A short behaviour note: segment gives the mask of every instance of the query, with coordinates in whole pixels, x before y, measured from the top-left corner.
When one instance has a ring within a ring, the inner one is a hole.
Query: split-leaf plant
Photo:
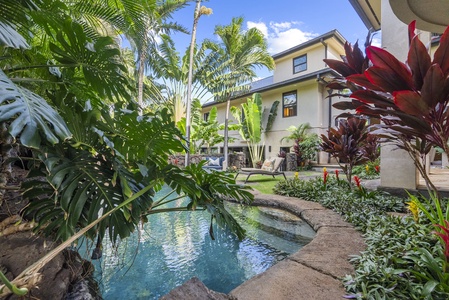
[[[24,198],[29,200],[22,223],[32,218],[39,226],[35,229],[52,236],[59,244],[62,240],[71,241],[81,233],[101,241],[104,235],[109,235],[112,241],[129,236],[141,222],[146,222],[149,215],[168,211],[153,195],[155,189],[165,183],[178,193],[189,197],[188,204],[172,210],[207,210],[219,225],[228,224],[240,238],[244,232],[223,206],[223,196],[249,201],[252,197],[247,188],[235,184],[234,176],[219,172],[207,173],[199,165],[183,169],[168,164],[168,153],[185,150],[185,142],[167,109],[140,115],[135,100],[137,84],[126,70],[136,68],[135,64],[127,67],[114,37],[92,34],[96,28],[88,28],[88,23],[78,22],[70,14],[67,1],[50,0],[36,1],[20,1],[0,0],[0,27],[7,30],[0,35],[0,134],[1,154],[0,185],[8,186],[10,178],[3,175],[4,168],[10,161],[3,151],[19,145],[31,152],[33,164],[27,180],[20,188]],[[0,298],[8,296],[11,292],[34,288],[38,284],[40,269],[59,252],[67,247],[67,242],[25,270],[13,280],[0,285]],[[139,17],[145,17],[143,2],[127,0],[127,6],[134,12],[140,11]],[[118,1],[108,2],[106,13],[113,9],[113,15],[122,16]],[[105,12],[95,6],[95,13]],[[71,1],[80,5],[82,1]],[[1,275],[0,281],[6,281]]]

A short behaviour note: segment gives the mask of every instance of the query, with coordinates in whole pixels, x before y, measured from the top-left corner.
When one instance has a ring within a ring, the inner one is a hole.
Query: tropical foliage
[[[307,122],[298,126],[291,126],[286,130],[291,133],[287,136],[281,139],[281,142],[284,141],[288,142],[293,141],[294,143],[294,153],[296,154],[297,166],[300,167],[306,164],[308,160],[312,160],[316,158],[317,151],[319,150],[319,138],[317,134],[313,133],[307,133],[312,128]]]
[[[190,143],[190,153],[199,154],[203,148],[206,148],[206,153],[211,154],[212,147],[224,141],[224,136],[218,132],[224,129],[224,124],[219,124],[217,117],[217,108],[213,107],[209,112],[206,119],[203,118],[202,111],[202,105],[198,99],[194,99],[192,102],[191,113],[192,117]],[[177,124],[177,126],[184,135],[186,131],[185,129],[186,118],[184,116]],[[229,126],[233,130],[237,130],[238,126],[234,124]]]
[[[264,147],[263,142],[261,145],[262,137],[264,132],[263,123],[263,116],[262,99],[260,93],[254,93],[252,98],[248,98],[246,103],[241,103],[241,109],[235,107],[231,107],[231,111],[234,117],[240,126],[239,128],[239,132],[243,139],[247,142],[253,167],[262,161],[263,151]],[[265,133],[269,125],[273,123],[276,114],[270,113],[267,120],[267,124],[265,126]],[[280,101],[275,101],[272,105],[271,111],[276,111]]]
[[[330,153],[332,157],[336,158],[338,163],[346,175],[348,182],[351,182],[352,176],[352,170],[354,166],[362,164],[368,161],[374,161],[380,154],[377,141],[377,137],[371,135],[368,131],[366,124],[366,119],[351,117],[346,119],[340,120],[337,128],[330,128],[327,135],[321,135],[322,141],[320,146],[323,151]]]
[[[167,109],[143,113],[135,100],[141,97],[137,91],[142,78],[128,74],[128,70],[136,67],[133,61],[124,58],[112,34],[121,33],[131,37],[137,48],[138,66],[142,67],[149,44],[160,31],[175,24],[164,24],[165,18],[184,1],[90,1],[22,1],[0,0],[0,68],[0,120],[2,131],[2,184],[8,184],[11,158],[15,154],[8,149],[20,146],[32,152],[32,157],[27,181],[19,187],[30,204],[24,213],[25,221],[33,218],[37,225],[36,229],[58,240],[68,239],[78,232],[101,241],[106,234],[114,241],[128,236],[140,222],[146,222],[149,215],[165,211],[163,202],[153,199],[154,191],[166,184],[179,194],[189,196],[190,202],[185,206],[174,209],[189,211],[203,208],[211,213],[211,220],[223,226],[228,225],[241,238],[243,231],[223,207],[222,197],[227,196],[249,202],[253,197],[246,188],[235,184],[234,178],[223,173],[206,173],[200,165],[182,169],[167,163],[169,152],[185,151],[185,142]],[[29,280],[46,262],[40,262],[25,271],[8,286],[26,282],[31,288],[37,280]],[[53,252],[46,260],[55,256]],[[3,293],[9,292],[1,286]]]
[[[398,228],[397,224],[386,224],[381,221],[373,226],[372,232],[367,232],[375,244],[359,258],[354,261],[365,269],[357,272],[355,279],[349,277],[349,285],[353,291],[357,291],[356,297],[385,297],[415,299],[447,299],[449,291],[448,251],[447,199],[442,199],[438,191],[427,175],[424,165],[424,158],[432,147],[439,147],[448,156],[449,121],[449,112],[447,108],[449,101],[448,77],[449,73],[449,61],[446,54],[449,46],[449,27],[440,38],[440,44],[432,58],[424,45],[416,34],[414,22],[409,25],[409,35],[410,47],[406,64],[402,63],[385,50],[371,46],[367,47],[365,58],[357,46],[346,45],[346,56],[343,61],[326,60],[329,66],[342,74],[328,87],[337,88],[349,88],[352,92],[350,102],[336,103],[335,107],[342,109],[355,109],[357,113],[380,119],[382,123],[375,126],[373,133],[398,146],[409,154],[428,186],[430,198],[410,196],[409,208],[413,215],[413,220],[407,220],[407,228],[413,227],[413,234],[405,229],[394,229],[393,235],[400,238],[400,243],[396,241],[387,248],[392,252],[374,253],[378,248],[385,249],[384,237],[391,235],[390,228]],[[376,276],[380,278],[392,278],[385,284],[371,283],[371,279]],[[436,243],[435,237],[429,233],[433,229],[440,242]],[[382,272],[373,276],[373,267]]]
[[[251,81],[256,77],[255,70],[256,67],[266,67],[270,70],[274,68],[274,62],[267,50],[267,45],[263,35],[257,28],[253,28],[242,31],[243,17],[233,18],[230,25],[224,26],[219,25],[215,27],[215,33],[220,40],[220,43],[210,40],[204,40],[203,46],[210,51],[207,60],[210,66],[215,68],[216,72],[207,78],[207,82],[203,83],[212,90],[216,101],[226,101],[225,129],[224,130],[224,145],[225,163],[227,163],[228,147],[228,139],[230,103],[231,98],[235,96],[249,91]]]
[[[366,58],[356,44],[352,47],[346,44],[346,56],[343,62],[329,59],[325,60],[327,64],[342,75],[329,86],[333,88],[350,88],[352,92],[350,102],[341,102],[333,105],[341,109],[355,109],[357,113],[380,119],[382,123],[376,126],[376,134],[395,144],[409,153],[417,168],[432,190],[436,191],[425,170],[423,159],[432,147],[440,147],[446,155],[449,155],[449,112],[446,108],[449,102],[449,91],[447,81],[449,70],[446,54],[449,46],[449,29],[441,36],[440,44],[432,59],[425,46],[415,34],[414,22],[409,27],[410,48],[407,59],[407,64],[402,63],[384,49],[371,46],[366,48]]]
[[[381,191],[371,191],[363,195],[356,189],[349,190],[347,181],[338,179],[338,176],[328,176],[326,186],[323,177],[309,180],[301,180],[297,178],[290,178],[286,181],[279,182],[275,187],[275,193],[318,202],[324,206],[340,213],[342,217],[364,233],[366,249],[358,255],[350,258],[355,268],[355,273],[342,278],[348,294],[343,298],[352,299],[447,299],[449,293],[447,282],[447,223],[443,222],[441,233],[435,233],[436,228],[432,223],[439,223],[438,219],[427,218],[432,214],[423,213],[437,209],[431,200],[420,197],[419,201],[423,206],[423,210],[417,208],[411,201],[407,205],[412,215],[404,216],[398,216],[389,212],[402,212],[404,208],[404,199],[398,198]],[[437,236],[441,236],[444,244],[438,243]]]

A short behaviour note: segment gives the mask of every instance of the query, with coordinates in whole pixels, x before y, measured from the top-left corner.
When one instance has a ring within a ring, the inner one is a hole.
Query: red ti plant
[[[352,171],[354,166],[362,164],[372,159],[375,160],[379,155],[379,151],[371,151],[375,148],[373,144],[378,141],[376,137],[370,137],[366,125],[366,121],[367,120],[355,117],[351,117],[345,120],[340,120],[338,128],[330,128],[328,131],[328,135],[321,135],[322,141],[320,145],[322,151],[329,153],[335,158],[345,174],[349,183],[351,183]],[[370,141],[368,145],[366,141]]]
[[[402,63],[386,50],[372,46],[366,48],[366,57],[360,55],[361,51],[356,47],[346,47],[346,56],[343,61],[331,60],[324,60],[328,65],[342,75],[328,86],[334,88],[349,88],[352,92],[351,101],[336,103],[334,107],[342,109],[355,109],[358,114],[364,115],[380,119],[382,123],[377,126],[375,133],[395,144],[409,153],[419,171],[425,180],[429,188],[436,191],[425,171],[422,160],[433,146],[441,147],[449,157],[449,112],[447,108],[449,103],[449,50],[449,28],[444,33],[440,39],[440,44],[432,59],[424,45],[414,33],[415,29],[414,22],[409,25],[410,48],[407,59],[407,64]],[[370,63],[366,63],[367,58]]]

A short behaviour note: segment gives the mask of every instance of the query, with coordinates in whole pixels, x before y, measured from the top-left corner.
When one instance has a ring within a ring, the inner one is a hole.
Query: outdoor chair
[[[235,177],[236,179],[239,174],[243,174],[248,175],[245,181],[246,184],[248,180],[251,175],[259,174],[260,175],[269,175],[273,176],[274,179],[276,175],[283,175],[286,180],[285,172],[279,170],[284,160],[284,158],[280,157],[275,157],[277,158],[273,158],[265,160],[261,168],[260,169],[256,168],[243,168],[239,170]]]

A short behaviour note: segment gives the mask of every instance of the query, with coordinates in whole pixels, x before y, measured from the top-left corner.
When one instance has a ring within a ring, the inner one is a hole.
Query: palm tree
[[[186,153],[185,164],[187,167],[190,163],[190,148],[191,118],[192,91],[193,69],[194,49],[196,45],[196,34],[198,22],[201,15],[209,15],[213,12],[211,9],[204,6],[200,7],[201,0],[196,0],[196,5],[194,13],[193,27],[191,36],[191,40],[189,52],[189,64],[187,93],[186,110],[186,137],[188,149]]]
[[[219,25],[215,27],[215,33],[220,39],[222,43],[217,43],[210,40],[204,41],[204,46],[210,50],[210,60],[216,62],[210,66],[219,69],[219,74],[208,78],[206,84],[214,93],[216,101],[227,101],[225,118],[224,141],[224,155],[225,157],[224,168],[227,168],[228,152],[228,141],[230,101],[232,97],[238,94],[249,90],[251,80],[256,77],[255,67],[266,67],[270,70],[274,68],[274,62],[267,50],[267,46],[263,35],[258,29],[254,28],[244,31],[242,29],[243,17],[232,18],[231,24],[226,26]]]
[[[281,142],[284,141],[288,142],[293,141],[294,143],[294,150],[296,155],[297,163],[298,167],[305,163],[306,161],[314,158],[318,149],[319,143],[319,136],[315,133],[308,133],[312,128],[309,123],[304,123],[297,126],[291,126],[286,130],[290,132],[289,136],[282,137]]]
[[[175,47],[173,40],[167,35],[162,35],[159,47],[159,51],[151,53],[150,60],[152,76],[158,78],[162,85],[164,91],[163,96],[158,103],[154,102],[153,109],[160,107],[165,107],[172,111],[176,123],[186,116],[186,109],[188,82],[189,54],[189,48],[187,48],[183,56],[180,56]],[[200,72],[203,64],[204,56],[204,49],[198,49],[195,47],[194,52],[191,94],[193,98],[203,99],[207,95],[208,89],[199,82]]]
[[[137,69],[137,101],[142,108],[144,100],[145,73],[149,66],[149,58],[151,53],[157,51],[157,41],[159,36],[177,31],[178,32],[189,33],[186,28],[175,22],[169,22],[174,12],[186,6],[188,0],[168,0],[164,1],[150,0],[121,0],[115,1],[94,0],[90,1],[66,1],[71,14],[85,29],[92,36],[96,36],[104,34],[115,35],[122,35],[129,41],[132,48],[136,55]]]

